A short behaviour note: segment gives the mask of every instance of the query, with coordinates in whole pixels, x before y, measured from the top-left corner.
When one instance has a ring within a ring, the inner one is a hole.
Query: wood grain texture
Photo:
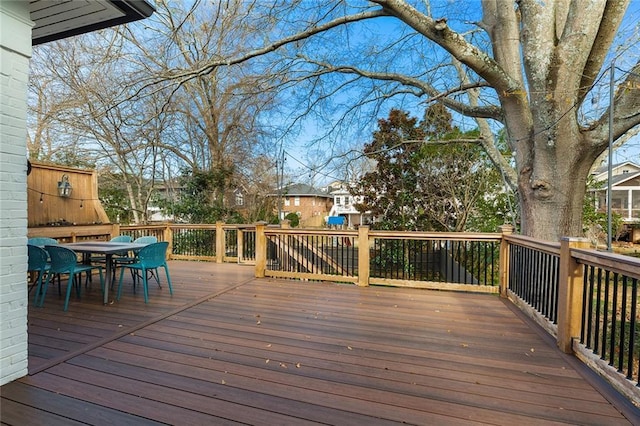
[[[337,424],[342,425],[383,424],[537,424],[632,424],[561,353],[496,295],[460,293],[411,289],[252,278],[253,268],[234,265],[173,261],[169,265],[175,291],[172,298],[166,289],[150,284],[150,303],[145,306],[140,293],[134,294],[129,283],[120,302],[102,307],[98,290],[73,303],[65,314],[56,291],[47,296],[46,308],[30,309],[29,323],[31,375],[2,387],[2,422],[6,424],[154,424]]]

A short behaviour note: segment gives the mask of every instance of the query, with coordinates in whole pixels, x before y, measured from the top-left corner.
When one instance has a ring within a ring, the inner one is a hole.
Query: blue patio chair
[[[109,242],[117,243],[119,242],[124,243],[128,243],[132,242],[132,237],[128,235],[121,235],[111,238]],[[105,263],[107,256],[101,255],[99,256],[91,256],[91,262],[101,263]],[[123,257],[128,255],[127,251],[115,254],[117,256]],[[115,274],[115,268],[114,270],[114,276]]]
[[[57,240],[52,238],[46,237],[33,237],[28,239],[28,244],[31,245],[37,246],[43,248],[47,245],[55,245],[59,244]]]
[[[112,242],[122,242],[127,243],[132,242],[133,238],[131,236],[127,235],[121,235],[114,237],[109,241]]]
[[[34,306],[38,306],[39,298],[41,291],[43,278],[47,275],[51,265],[48,263],[49,257],[47,251],[39,246],[28,244],[28,272],[32,274],[37,274],[37,279],[32,275],[33,279],[33,283],[29,289],[29,293],[35,286],[36,289],[34,299]]]
[[[133,271],[139,272],[143,282],[144,300],[148,304],[148,272],[153,271],[157,272],[158,268],[163,267],[165,271],[170,294],[173,294],[171,282],[168,267],[166,260],[166,254],[168,247],[168,242],[159,242],[150,244],[143,248],[138,253],[136,263],[127,264],[123,264],[121,269],[117,295],[117,301],[121,297],[123,277],[125,268],[129,268]],[[134,280],[134,292],[135,290],[135,278]]]
[[[113,270],[115,275],[115,269],[119,266],[135,263],[138,259],[137,257],[140,250],[134,250],[132,256],[130,256],[126,253],[113,258],[114,266]],[[133,240],[133,243],[140,244],[152,244],[158,242],[157,237],[153,236],[143,236]],[[136,278],[136,274],[134,274],[134,270],[131,270],[132,277],[134,284],[134,289],[135,291]],[[159,286],[159,281],[157,276],[155,274],[153,270],[149,273],[154,276]]]
[[[133,243],[142,244],[150,244],[157,243],[158,241],[157,237],[153,236],[143,236],[134,240]]]
[[[51,264],[50,271],[44,284],[39,304],[39,307],[43,305],[51,275],[57,274],[69,274],[69,279],[67,285],[64,307],[63,310],[67,312],[71,290],[75,283],[77,297],[80,297],[81,289],[81,273],[87,272],[87,283],[90,275],[94,269],[98,269],[100,276],[101,289],[104,293],[104,279],[101,266],[87,265],[78,263],[76,252],[68,248],[61,246],[48,245],[44,247],[49,254]]]

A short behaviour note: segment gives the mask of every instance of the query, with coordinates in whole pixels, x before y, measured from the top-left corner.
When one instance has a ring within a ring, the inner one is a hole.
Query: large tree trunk
[[[583,235],[582,222],[582,213],[586,187],[586,182],[594,157],[594,153],[583,153],[578,147],[581,141],[575,138],[571,130],[559,132],[558,137],[567,141],[569,137],[574,137],[573,142],[565,142],[562,147],[550,146],[535,151],[535,157],[531,159],[532,166],[524,166],[519,176],[518,187],[520,196],[521,216],[521,230],[522,234],[556,242],[559,237],[566,236],[576,237]]]
[[[497,16],[497,20],[486,19],[494,44],[495,58],[500,65],[513,79],[523,85],[521,89],[499,92],[512,148],[515,152],[521,210],[521,230],[524,235],[554,241],[563,236],[583,236],[582,216],[586,182],[593,163],[604,148],[602,130],[606,120],[599,120],[600,131],[581,127],[578,111],[605,58],[605,54],[625,6],[623,1],[616,5],[598,1],[567,3],[545,3],[523,0],[519,8],[521,14],[518,20],[522,25],[519,36],[514,39],[515,29],[506,23],[514,23],[513,9],[498,1],[485,1],[485,12]],[[521,65],[513,55],[521,49],[523,53]],[[525,70],[526,79],[520,75],[521,70]],[[491,79],[495,73],[489,73]]]

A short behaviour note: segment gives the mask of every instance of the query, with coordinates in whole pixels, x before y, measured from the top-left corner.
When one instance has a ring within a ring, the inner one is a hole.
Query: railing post
[[[559,274],[558,306],[557,325],[557,345],[564,353],[572,353],[572,339],[578,336],[580,332],[582,309],[583,281],[583,266],[571,256],[571,248],[589,248],[589,240],[582,238],[563,237],[561,240]]]
[[[260,222],[256,224],[256,230],[255,253],[255,278],[264,278],[265,276],[266,265],[267,255],[267,247],[265,231],[266,227],[266,222]]]
[[[111,234],[111,238],[115,238],[116,236],[120,235],[120,224],[112,224]]]
[[[168,246],[167,253],[168,260],[170,260],[173,252],[173,232],[171,228],[170,224],[167,223],[164,230],[163,231],[163,241],[169,242]]]
[[[370,270],[370,263],[369,240],[369,226],[361,225],[358,229],[358,286],[369,286]]]
[[[244,259],[244,234],[242,226],[238,226],[236,231],[237,237],[237,262],[241,264]]]
[[[500,250],[499,255],[499,280],[500,296],[505,298],[508,297],[509,269],[509,244],[505,237],[512,234],[515,229],[512,225],[505,224],[498,227],[501,234]]]
[[[225,233],[223,227],[224,222],[220,221],[216,221],[216,263],[223,263],[223,261],[225,250]]]

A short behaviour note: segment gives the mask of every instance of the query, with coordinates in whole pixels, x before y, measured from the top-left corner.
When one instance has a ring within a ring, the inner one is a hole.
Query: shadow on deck
[[[637,411],[570,357],[561,353],[545,335],[498,296],[398,288],[374,287],[253,278],[252,266],[173,261],[169,263],[175,295],[151,283],[149,305],[144,305],[141,292],[133,294],[128,276],[122,300],[103,307],[99,290],[93,289],[80,300],[72,299],[68,313],[62,312],[62,301],[53,288],[43,308],[29,308],[29,376],[2,387],[2,424],[151,424],[156,422],[174,424],[478,424],[638,424]]]

